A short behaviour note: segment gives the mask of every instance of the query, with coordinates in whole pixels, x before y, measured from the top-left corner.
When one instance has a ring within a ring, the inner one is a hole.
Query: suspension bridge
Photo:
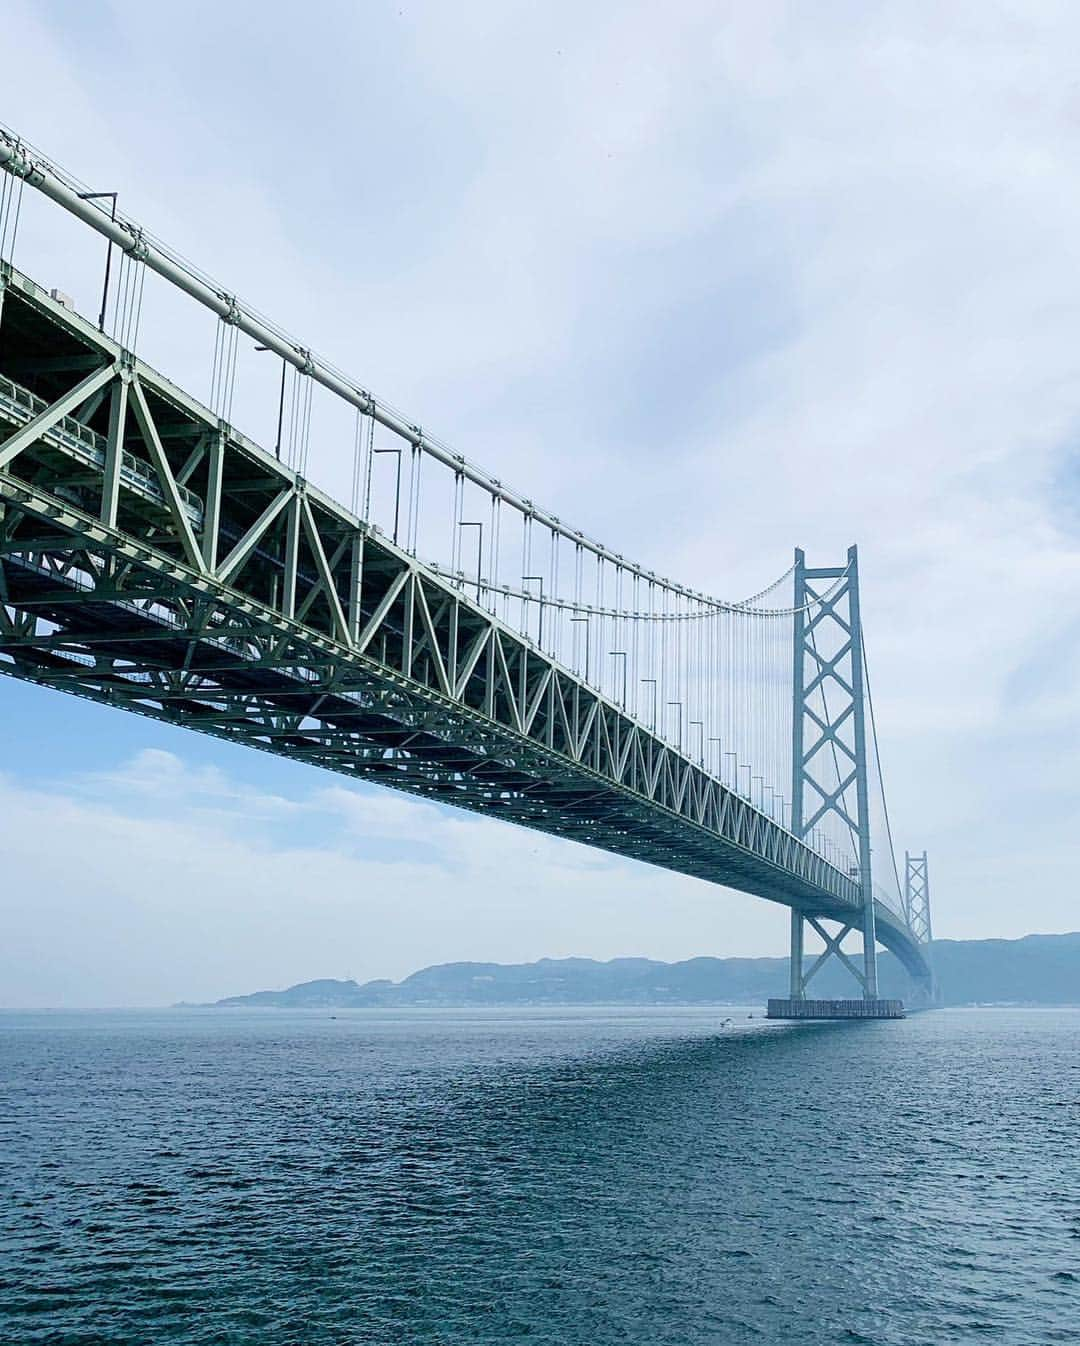
[[[0,672],[35,683],[529,827],[772,900],[791,908],[791,1006],[807,1004],[807,985],[828,958],[848,966],[870,1013],[878,1002],[877,944],[892,951],[911,975],[914,996],[931,996],[929,881],[925,854],[897,866],[881,774],[863,636],[857,551],[811,564],[800,550],[784,575],[754,596],[728,601],[662,577],[594,540],[460,455],[293,338],[118,211],[116,194],[92,190],[9,131],[0,132]],[[91,311],[16,266],[36,227],[31,200],[76,232],[102,295]],[[175,332],[197,317],[205,324],[207,383],[203,402],[150,363],[155,313]],[[233,423],[247,369],[281,371],[268,398],[277,417],[272,448],[264,448]],[[346,503],[314,481],[325,460],[340,481],[347,462]],[[824,946],[811,963],[803,942],[808,926]]]

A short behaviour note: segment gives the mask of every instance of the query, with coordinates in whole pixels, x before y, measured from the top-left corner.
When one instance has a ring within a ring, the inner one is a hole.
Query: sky
[[[788,566],[794,545],[825,565],[859,542],[865,628],[893,827],[899,848],[928,849],[938,936],[1010,937],[1080,928],[1075,872],[1080,813],[1074,774],[1080,740],[1080,365],[1080,84],[1075,69],[1080,13],[1071,3],[693,3],[310,3],[252,3],[8,2],[0,119],[90,184],[116,191],[129,214],[426,427],[575,525],[664,574],[719,595],[750,593]],[[785,908],[6,680],[0,688],[1,1005],[135,1005],[206,999],[323,976],[392,977],[450,959],[783,954]],[[27,200],[15,264],[96,312],[98,267],[54,207]],[[194,391],[208,380],[212,332],[159,310],[151,361]],[[272,443],[277,377],[266,362],[247,377],[240,425]],[[346,499],[349,465],[328,441],[314,450],[321,482]]]

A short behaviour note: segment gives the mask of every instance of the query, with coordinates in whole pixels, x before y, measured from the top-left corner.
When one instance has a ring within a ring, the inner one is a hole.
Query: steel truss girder
[[[77,345],[99,361],[93,392],[105,392],[109,423],[100,431],[74,418],[86,386],[63,392],[30,418],[11,411],[0,453],[13,446],[0,477],[0,666],[4,672],[132,711],[498,816],[753,893],[829,919],[846,919],[859,910],[859,886],[797,837],[743,800],[466,596],[451,578],[424,565],[304,481],[140,361],[15,274],[2,320],[11,321],[13,293],[39,331],[54,332],[58,351]]]
[[[802,848],[809,867],[799,874],[797,851],[770,836],[741,800],[717,800],[714,786],[700,782],[660,744],[643,742],[641,733],[579,687],[567,688],[563,672],[549,671],[542,680],[556,713],[538,730],[540,707],[533,693],[532,737],[524,732],[524,717],[507,696],[490,697],[491,680],[504,682],[521,654],[506,655],[505,634],[492,628],[485,640],[501,644],[496,660],[470,657],[473,673],[460,688],[453,710],[436,686],[412,687],[392,669],[367,665],[366,656],[327,650],[299,635],[283,636],[271,612],[252,612],[250,603],[217,602],[199,590],[198,576],[178,576],[178,566],[141,560],[130,567],[126,590],[117,590],[108,561],[124,544],[94,546],[73,533],[71,550],[21,555],[6,545],[3,569],[8,606],[24,623],[0,637],[0,651],[18,676],[233,738],[237,737],[351,772],[381,760],[385,738],[418,733],[441,739],[440,757],[468,760],[468,769],[452,771],[455,797],[469,777],[492,767],[525,772],[535,792],[537,773],[554,788],[563,780],[577,787],[616,786],[704,831],[711,831],[775,869],[775,890],[801,889],[803,897],[835,880],[821,858]],[[102,575],[100,601],[112,614],[123,603],[120,627],[72,625],[75,614],[97,614],[99,596],[86,586]],[[482,663],[488,666],[477,701],[494,703],[502,724],[461,704]],[[257,691],[229,685],[230,679],[264,671],[277,673],[276,685]],[[409,777],[433,789],[448,778],[429,763],[414,764]],[[693,847],[685,848],[672,867],[710,872]],[[432,632],[425,628],[407,659],[414,667]],[[27,518],[37,509],[54,509],[50,502],[20,500]],[[549,830],[579,833],[582,824],[549,822]],[[10,500],[29,493],[0,481],[0,492]],[[649,846],[622,841],[618,848],[640,855]],[[354,726],[372,713],[384,717],[379,725]],[[843,887],[832,899],[844,908],[852,904]],[[17,518],[9,504],[4,522],[17,533]],[[61,603],[79,583],[81,602]],[[303,724],[313,712],[327,718],[315,726]],[[404,784],[405,774],[396,766],[390,778]],[[188,622],[178,631],[165,613]],[[729,873],[729,881],[747,883],[746,875]],[[552,747],[554,724],[560,725],[561,739]],[[347,749],[354,765],[340,759]],[[248,657],[234,657],[242,645]]]

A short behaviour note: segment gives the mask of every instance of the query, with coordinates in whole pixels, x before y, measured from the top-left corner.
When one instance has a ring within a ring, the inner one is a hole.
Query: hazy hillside
[[[757,1003],[787,992],[788,960],[781,958],[743,959],[702,957],[674,963],[626,957],[605,962],[576,958],[512,965],[488,963],[453,963],[424,968],[398,983],[382,980],[359,984],[354,981],[318,980],[279,990],[230,997],[216,1004],[272,1007],[459,1006],[531,1004],[658,1004]],[[936,941],[932,955],[946,1004],[1005,1002],[1040,1004],[1080,1004],[1080,933],[1057,935],[1031,935],[1019,940]],[[854,982],[841,966],[832,964],[814,979],[813,992],[823,995],[852,995]],[[881,990],[884,995],[906,995],[907,976],[888,953],[880,961]]]

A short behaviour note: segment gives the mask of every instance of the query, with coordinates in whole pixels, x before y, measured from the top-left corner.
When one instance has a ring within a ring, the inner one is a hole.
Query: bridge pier
[[[799,1020],[835,1020],[896,1019],[906,1017],[903,1001],[898,999],[865,998],[861,999],[788,999],[770,998],[767,1005],[766,1019]]]
[[[792,907],[791,914],[790,964],[790,999],[794,1002],[802,1001],[805,997],[805,986],[803,961],[804,951],[804,921],[801,912]]]

